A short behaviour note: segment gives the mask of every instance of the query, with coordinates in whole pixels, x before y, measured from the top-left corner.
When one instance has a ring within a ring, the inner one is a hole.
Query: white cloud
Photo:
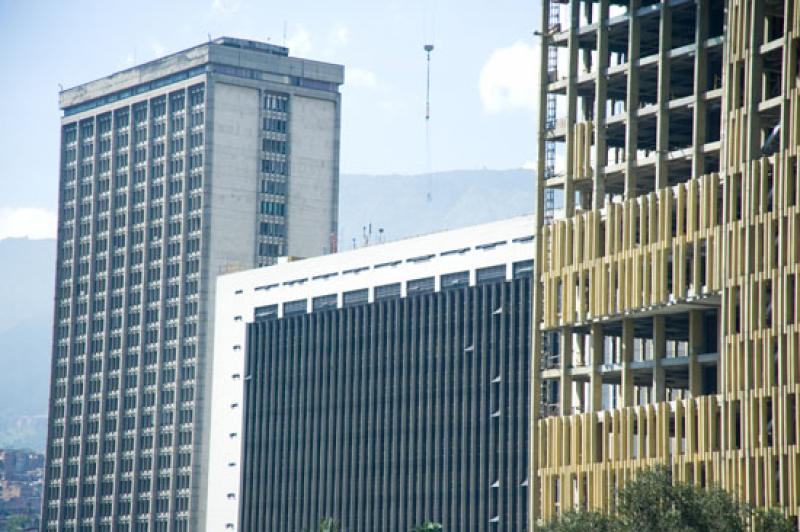
[[[487,112],[494,113],[513,110],[521,110],[532,111],[536,109],[538,88],[538,55],[535,47],[519,41],[508,47],[496,49],[484,65],[480,73],[479,86],[480,97],[484,108]]]
[[[212,12],[217,15],[221,15],[225,16],[232,15],[239,11],[242,3],[238,0],[212,0]]]
[[[345,69],[345,87],[360,88],[375,88],[378,84],[376,75],[371,71],[355,67],[350,67]]]
[[[313,49],[311,34],[303,25],[297,25],[292,33],[287,38],[286,45],[289,49],[292,56],[300,57],[309,55]]]
[[[155,39],[151,39],[150,44],[151,50],[154,56],[154,57],[158,58],[162,57],[166,55],[166,49],[164,45],[159,41]]]
[[[378,106],[381,110],[384,115],[391,116],[398,116],[406,111],[406,107],[403,102],[396,100],[385,99],[378,102]]]
[[[39,208],[0,208],[0,240],[7,238],[17,238],[26,237],[32,239],[56,238],[57,218],[54,212]]]
[[[349,41],[349,31],[347,27],[343,26],[339,26],[333,30],[332,35],[332,40],[334,44],[339,45],[346,45]]]
[[[535,160],[528,160],[523,163],[522,168],[525,170],[536,170],[537,168],[537,164]]]

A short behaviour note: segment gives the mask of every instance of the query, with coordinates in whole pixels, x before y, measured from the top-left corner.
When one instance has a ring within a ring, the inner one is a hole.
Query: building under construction
[[[538,150],[537,228],[533,314],[534,350],[531,385],[542,393],[531,397],[531,527],[571,507],[613,511],[617,491],[641,469],[666,463],[677,480],[724,487],[742,500],[760,506],[775,506],[796,517],[800,508],[800,319],[798,295],[800,255],[800,192],[798,168],[800,145],[800,0],[635,0],[628,2],[571,0],[542,2],[541,91]],[[556,190],[563,192],[564,219],[554,218]],[[554,344],[556,354],[544,356]]]

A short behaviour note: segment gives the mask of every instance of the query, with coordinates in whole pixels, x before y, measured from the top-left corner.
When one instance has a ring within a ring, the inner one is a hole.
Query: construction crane
[[[434,49],[434,44],[424,44],[424,50],[426,53],[427,68],[426,85],[426,109],[425,113],[426,129],[426,158],[428,177],[427,201],[430,203],[432,200],[431,154],[430,143],[430,69],[431,53]]]
[[[426,52],[427,66],[426,93],[426,116],[425,114],[426,124],[430,119],[430,69],[431,53],[434,49],[434,44],[424,44],[424,51]]]

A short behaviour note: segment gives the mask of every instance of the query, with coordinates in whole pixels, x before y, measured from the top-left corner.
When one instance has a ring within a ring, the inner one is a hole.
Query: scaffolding
[[[800,148],[800,0],[700,0],[689,2],[662,0],[542,0],[542,108],[539,116],[540,208],[533,292],[535,388],[531,419],[530,530],[572,507],[608,511],[621,487],[639,470],[660,463],[671,467],[675,480],[723,488],[752,506],[776,508],[800,522],[800,487],[794,475],[800,456],[800,368],[800,289],[800,190],[797,158]],[[563,190],[563,214],[555,225],[555,189]],[[565,156],[556,176],[556,154]]]
[[[560,12],[558,0],[550,0],[548,24],[548,32],[543,37],[542,45],[548,47],[547,83],[557,80],[557,71],[558,55],[557,48],[553,45],[551,37],[560,30]],[[555,175],[556,143],[548,139],[545,144],[545,182]],[[546,113],[545,134],[548,135],[555,128],[557,111],[556,97],[554,93],[548,92]],[[545,188],[544,199],[544,223],[549,224],[553,222],[555,215],[555,191],[551,188]]]

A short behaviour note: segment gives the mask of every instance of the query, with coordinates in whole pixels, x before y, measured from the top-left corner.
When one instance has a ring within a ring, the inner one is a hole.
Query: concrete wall
[[[335,102],[293,95],[290,106],[290,135],[291,151],[287,222],[288,256],[309,257],[331,252],[331,235],[335,232],[335,206],[337,201],[338,179],[336,133],[337,110]]]
[[[213,344],[213,329],[217,275],[255,266],[255,241],[258,175],[259,95],[257,90],[218,82],[210,86],[208,107],[211,127],[207,145],[207,155],[212,179],[207,185],[205,216],[206,239],[204,252],[207,258],[203,263],[208,269],[203,278],[208,280],[202,298],[206,305],[201,311],[205,326],[201,331],[201,342],[208,350],[198,359],[204,367],[199,368],[205,385],[198,387],[197,409],[203,416],[195,421],[196,448],[194,457],[195,471],[194,488],[198,490],[193,496],[195,523],[203,523],[205,493],[208,440],[213,430],[208,423],[211,412],[207,402],[210,398],[213,366],[210,348]]]

